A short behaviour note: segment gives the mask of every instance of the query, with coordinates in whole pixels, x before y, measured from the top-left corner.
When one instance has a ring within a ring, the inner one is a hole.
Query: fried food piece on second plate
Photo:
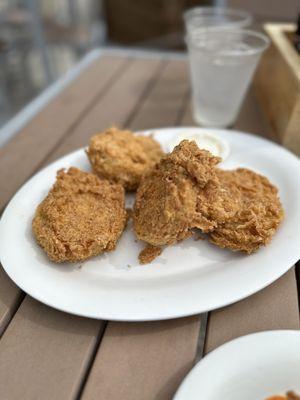
[[[290,391],[286,394],[287,396],[287,400],[300,400],[300,396],[295,393],[296,392]]]
[[[197,212],[197,199],[198,193],[211,179],[215,179],[215,165],[221,160],[217,157],[215,157],[205,150],[200,150],[195,142],[183,140],[172,152],[164,157],[142,180],[137,192],[133,218],[135,232],[138,238],[153,246],[160,246],[172,244],[178,241],[182,240],[191,235],[191,229],[200,225],[201,221]]]
[[[300,396],[293,392],[294,391],[290,391],[285,395],[278,395],[272,396],[266,399],[267,400],[300,400]]]
[[[95,135],[90,139],[90,143],[87,152],[88,157],[94,171],[100,178],[104,178],[120,184],[127,190],[136,190],[140,182],[142,176],[152,168],[161,158],[164,154],[158,142],[152,138],[135,134],[127,130],[120,130],[115,127],[112,127],[101,133]]]
[[[211,234],[211,241],[220,247],[224,248],[228,248],[235,251],[243,251],[249,254],[257,250],[260,246],[265,245],[270,242],[284,216],[284,212],[278,196],[278,191],[276,187],[270,183],[267,178],[243,167],[232,171],[226,171],[218,170],[217,174],[222,186],[226,187],[232,195],[232,201],[238,201],[240,210],[222,224],[218,225]]]
[[[37,241],[52,261],[61,262],[69,261],[74,262],[86,259],[114,249],[119,238],[125,227],[126,222],[125,199],[123,186],[100,179],[93,174],[71,167],[68,171],[60,170],[57,174],[57,180],[47,196],[37,208],[32,224],[33,231]]]

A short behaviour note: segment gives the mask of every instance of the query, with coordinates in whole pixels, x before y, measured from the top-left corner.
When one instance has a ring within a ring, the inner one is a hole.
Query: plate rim
[[[233,346],[239,345],[239,343],[248,341],[256,338],[271,337],[287,336],[289,337],[294,336],[298,336],[300,342],[300,330],[286,328],[288,329],[273,329],[254,332],[243,335],[230,340],[222,344],[214,349],[206,355],[198,362],[191,369],[181,382],[180,385],[174,395],[173,400],[183,400],[182,393],[185,389],[187,384],[189,384],[189,380],[194,378],[194,375],[197,375],[199,370],[206,368],[206,365],[214,361],[213,360],[229,348]]]

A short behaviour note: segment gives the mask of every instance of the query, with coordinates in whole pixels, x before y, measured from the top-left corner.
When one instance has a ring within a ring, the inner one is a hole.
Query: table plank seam
[[[211,327],[210,321],[212,314],[212,312],[208,312],[207,315],[207,321],[205,334],[204,339],[204,344],[202,358],[204,358],[208,353],[208,338],[210,334],[210,325]]]
[[[92,352],[85,371],[82,375],[81,377],[81,381],[77,392],[75,396],[74,395],[74,400],[80,400],[82,396],[85,386],[89,376],[90,372],[93,367],[94,362],[98,352],[108,324],[108,321],[102,321],[103,323],[97,334],[97,338]]]
[[[161,60],[160,64],[158,66],[156,71],[150,79],[143,92],[141,96],[140,97],[140,101],[136,103],[135,107],[133,109],[129,114],[124,124],[125,127],[129,127],[134,119],[136,115],[146,99],[151,90],[151,89],[162,73],[166,67],[169,61]]]
[[[299,311],[299,305],[295,267],[293,267],[278,279],[263,289],[248,297],[235,303],[217,310],[210,311],[209,321],[206,336],[205,355],[224,343],[243,335],[260,331],[282,329],[294,329],[298,330],[300,328]],[[268,308],[268,313],[264,316],[264,310],[263,305]],[[226,326],[227,320],[231,320],[231,325]],[[263,304],[262,300],[266,300],[267,304]],[[265,293],[268,293],[268,297],[265,297]],[[240,312],[244,308],[244,314]],[[233,336],[231,330],[236,333]],[[277,317],[281,314],[281,318]]]
[[[298,301],[298,308],[300,312],[300,261],[298,261],[295,266],[295,271],[297,287]]]
[[[110,126],[115,124],[123,127],[125,121],[129,114],[138,102],[143,91],[149,80],[155,72],[161,60],[155,60],[149,64],[144,60],[136,59],[130,65],[125,74],[121,76],[119,80],[113,84],[108,92],[101,99],[80,122],[68,136],[67,135],[58,150],[53,153],[47,161],[52,161],[75,149],[75,143],[77,149],[87,145],[88,137],[98,132],[106,129]]]
[[[23,292],[20,288],[20,292],[15,302],[12,307],[8,311],[3,323],[2,327],[0,327],[0,341],[1,339],[9,325],[12,320],[20,307],[26,295],[25,292]]]
[[[176,123],[177,126],[183,125],[182,124],[183,121],[189,105],[190,95],[191,97],[191,92],[190,87],[189,87],[186,93],[186,95],[183,99],[181,108],[179,109],[178,116]]]
[[[199,330],[198,334],[197,345],[195,349],[194,365],[198,363],[202,358],[204,354],[206,341],[207,326],[208,326],[209,313],[203,313],[199,315]]]

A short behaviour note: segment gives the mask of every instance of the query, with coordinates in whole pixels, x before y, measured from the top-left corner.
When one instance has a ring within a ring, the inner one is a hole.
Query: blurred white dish
[[[223,345],[204,357],[192,370],[184,380],[173,400],[218,400],[222,399],[231,400],[265,400],[271,396],[283,394],[290,390],[300,393],[300,381],[299,377],[300,365],[300,331],[270,331],[257,333],[238,338]]]
[[[230,155],[222,165],[223,168],[249,167],[267,176],[280,189],[280,195],[285,211],[285,219],[269,245],[250,256],[218,248],[207,241],[196,241],[192,238],[167,248],[150,265],[138,265],[138,254],[145,244],[135,240],[130,224],[122,236],[115,251],[75,264],[56,264],[50,261],[35,241],[31,229],[31,222],[36,207],[47,194],[53,183],[58,169],[73,166],[86,170],[90,169],[84,149],[73,152],[50,165],[31,178],[15,195],[4,212],[0,222],[0,257],[3,267],[14,282],[26,292],[41,302],[64,311],[83,316],[111,320],[155,320],[173,318],[196,314],[228,305],[252,294],[267,286],[286,272],[300,257],[300,162],[294,155],[277,145],[252,135],[234,131],[204,129],[203,132],[210,132],[227,141],[231,149]],[[154,136],[162,145],[165,151],[169,150],[169,143],[182,133],[193,133],[196,128],[169,128],[155,130]],[[132,203],[135,199],[131,194],[127,200]],[[146,135],[154,132],[149,130]]]

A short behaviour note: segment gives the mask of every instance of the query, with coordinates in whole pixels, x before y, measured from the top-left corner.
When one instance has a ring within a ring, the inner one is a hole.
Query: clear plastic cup
[[[191,82],[193,97],[193,112],[195,121],[201,126],[226,127],[232,126],[236,118],[245,95],[248,88],[257,65],[262,53],[269,45],[269,40],[266,35],[254,31],[238,30],[227,30],[214,28],[187,35],[186,40],[188,48],[191,74]]]
[[[221,7],[197,7],[186,10],[184,14],[184,20],[187,34],[192,33],[200,29],[204,29],[220,27],[224,29],[240,29],[245,28],[250,26],[252,22],[252,15],[248,12],[243,10],[233,9]]]

